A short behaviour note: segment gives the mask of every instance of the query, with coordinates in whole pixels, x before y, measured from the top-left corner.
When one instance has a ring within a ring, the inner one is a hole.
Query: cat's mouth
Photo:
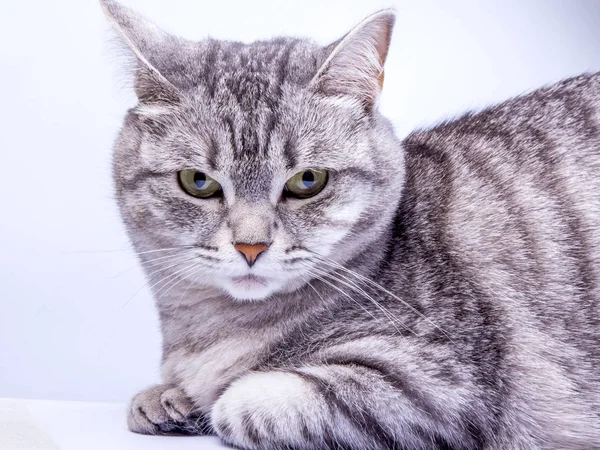
[[[250,274],[245,276],[235,277],[231,278],[235,286],[239,288],[249,288],[247,289],[263,288],[267,286],[268,282],[267,278]]]

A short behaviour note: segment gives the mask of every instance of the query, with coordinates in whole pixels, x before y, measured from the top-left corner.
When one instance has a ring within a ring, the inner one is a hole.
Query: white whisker
[[[196,258],[192,257],[186,260],[180,261],[167,267],[159,269],[147,274],[148,281],[141,286],[132,296],[127,299],[125,303],[121,306],[121,310],[122,309],[141,291],[152,281],[152,275],[157,273],[168,269]],[[160,283],[172,277],[174,274],[170,274],[158,281],[153,284],[149,287],[150,290],[159,283]]]
[[[365,290],[358,285],[347,278],[338,273],[334,275],[320,270],[321,276],[326,276],[354,290],[358,293],[369,299],[392,323],[398,332],[400,333],[400,331],[396,326],[396,321],[405,329],[415,335],[418,335],[401,320],[367,293]],[[342,278],[348,281],[348,283],[340,280],[339,278]],[[314,268],[311,270],[319,270]]]
[[[137,255],[141,255],[145,254],[158,252],[163,251],[172,251],[179,250],[192,249],[196,247],[193,245],[184,245],[186,246],[173,247],[169,248],[165,248],[152,250],[140,252],[133,252]]]
[[[190,282],[185,290],[179,298],[175,306],[175,312],[181,305],[181,303],[192,285],[196,283],[206,272],[202,271],[197,277],[190,281]],[[172,345],[164,349],[164,351],[167,352],[171,349],[174,344],[170,344]],[[195,270],[198,268],[196,267],[193,269]]]
[[[141,266],[146,269],[158,266],[158,265],[171,262],[188,255],[177,254],[175,255],[169,255],[151,259],[147,261],[141,261],[130,267],[124,270],[118,274],[109,278],[113,279],[116,278],[133,269],[137,267]]]
[[[350,274],[389,295],[400,302],[420,317],[428,322],[441,332],[452,342],[454,342],[446,331],[441,328],[430,319],[407,302],[372,280],[351,270],[331,259],[323,256],[315,252],[313,252],[319,259],[323,263],[332,267],[340,269]]]
[[[178,273],[177,277],[175,277],[175,283],[171,285],[165,290],[168,284],[161,287],[156,293],[157,297],[157,301],[161,299],[164,295],[172,289],[178,284],[186,278],[184,277],[194,272],[197,268],[201,266],[202,263],[196,262],[183,271]],[[164,290],[162,292],[159,290]],[[160,295],[158,295],[159,293],[160,291]]]
[[[80,250],[64,252],[67,254],[78,253],[110,253],[127,252],[131,252],[137,255],[166,251],[172,251],[177,250],[194,248],[196,246],[190,245],[186,245],[184,246],[155,249],[141,252],[137,252],[131,248],[118,249],[112,250]]]
[[[376,317],[367,309],[353,298],[349,294],[342,290],[337,286],[321,277],[318,273],[314,272],[309,268],[307,268],[312,276],[318,279],[322,282],[328,285],[336,290],[351,300],[355,303],[368,314],[374,319],[376,320]],[[320,298],[323,299],[323,297]]]

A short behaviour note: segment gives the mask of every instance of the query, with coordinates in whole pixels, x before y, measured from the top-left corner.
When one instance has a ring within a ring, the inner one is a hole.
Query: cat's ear
[[[340,96],[350,96],[357,99],[368,109],[372,109],[383,86],[384,68],[395,20],[395,9],[385,9],[368,16],[341,39],[327,47],[328,56],[318,71],[311,83],[313,89],[327,95]]]
[[[112,0],[100,0],[101,5],[108,19],[123,41],[133,53],[137,61],[135,79],[135,91],[140,103],[156,105],[161,104],[175,104],[182,98],[180,92],[159,70],[156,63],[160,57],[160,47],[166,45],[174,38],[146,19],[142,16]]]

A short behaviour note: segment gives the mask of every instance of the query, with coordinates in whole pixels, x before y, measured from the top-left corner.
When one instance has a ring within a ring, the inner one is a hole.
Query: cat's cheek
[[[307,381],[294,374],[285,372],[267,372],[263,373],[252,373],[237,380],[225,391],[213,406],[211,414],[212,427],[225,442],[244,448],[252,449],[293,447],[301,445],[310,446],[312,440],[323,434],[322,425],[325,421],[327,412],[326,407]]]

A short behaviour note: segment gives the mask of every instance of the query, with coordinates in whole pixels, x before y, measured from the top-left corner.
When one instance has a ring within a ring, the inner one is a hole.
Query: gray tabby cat
[[[128,112],[114,151],[114,174],[118,201],[128,232],[145,268],[160,314],[164,343],[162,369],[164,383],[136,395],[129,411],[129,428],[142,434],[215,433],[228,443],[246,449],[600,449],[600,75],[584,75],[426,131],[417,131],[401,143],[376,108],[395,12],[386,9],[367,18],[338,41],[324,48],[304,39],[282,38],[246,44],[208,39],[195,44],[170,35],[112,0],[101,0],[107,16],[137,59],[135,90],[140,103]]]

